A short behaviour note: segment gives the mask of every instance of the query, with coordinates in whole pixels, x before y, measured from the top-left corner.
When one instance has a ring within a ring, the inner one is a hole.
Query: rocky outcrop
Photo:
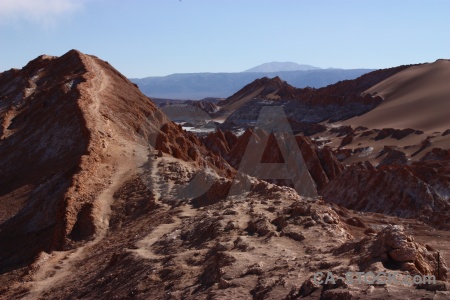
[[[233,148],[224,156],[228,163],[236,169],[238,169],[238,167],[243,156],[247,148],[247,146],[251,137],[253,133],[253,131],[249,129],[248,129],[238,138]]]
[[[318,189],[322,189],[330,180],[334,178],[342,171],[344,167],[336,158],[329,147],[324,147],[320,149],[312,143],[309,137],[295,136],[297,143],[305,161],[307,167]],[[216,133],[208,135],[204,141],[206,147],[212,151],[215,151],[223,155],[229,164],[238,170],[240,163],[245,152],[250,139],[254,131],[248,128],[234,143],[235,143],[231,150],[227,151],[227,147],[229,144],[226,140],[225,136],[220,130]],[[284,163],[284,159],[274,135],[270,134],[260,163]],[[268,134],[259,129],[255,134],[261,139]],[[287,184],[283,181],[275,181],[280,184]]]
[[[294,134],[304,133],[302,135],[309,136],[326,131],[327,127],[321,124],[314,123],[300,122],[290,119],[288,119],[289,123]]]
[[[211,146],[210,150],[206,149],[202,144],[198,137],[192,133],[186,132],[180,126],[172,122],[169,122],[161,126],[160,131],[158,132],[154,146],[155,150],[159,150],[174,157],[187,161],[193,161],[205,166],[210,166],[218,173],[226,177],[231,175],[233,171],[224,159],[220,156],[221,154],[220,150],[224,151],[220,146],[209,144]],[[226,141],[225,135],[222,140]],[[223,143],[221,146],[226,147]]]
[[[421,159],[421,161],[430,161],[434,160],[439,161],[450,161],[450,149],[448,150],[443,149],[439,148],[433,148],[430,152],[426,153]]]
[[[336,158],[328,147],[324,147],[320,149],[314,146],[309,138],[300,136],[296,136],[297,143],[299,146],[304,158],[309,171],[313,179],[316,183],[318,190],[319,191],[327,185],[329,181],[336,177],[344,168],[344,167]]]
[[[231,132],[229,131],[222,132],[219,128],[217,131],[209,133],[208,135],[201,138],[201,141],[205,146],[208,149],[212,152],[221,156],[222,157],[230,151],[230,150],[235,144],[238,138]]]
[[[358,252],[360,256],[356,260],[362,271],[382,272],[383,268],[393,271],[407,271],[411,276],[418,275],[422,275],[435,276],[436,280],[446,280],[449,276],[446,263],[438,252],[425,245],[415,242],[414,238],[406,234],[401,226],[395,226],[389,225],[380,232],[375,235],[371,235],[356,243],[353,242],[347,243],[335,250],[336,253],[348,252],[350,248]]]
[[[397,216],[405,218],[415,218],[423,221],[437,228],[450,229],[450,216],[449,212],[450,206],[448,202],[450,186],[448,176],[450,171],[448,162],[441,162],[432,161],[428,162],[416,162],[410,165],[381,165],[376,169],[369,163],[361,163],[349,166],[329,183],[322,191],[324,199],[354,210],[367,211]]]
[[[350,134],[346,136],[341,140],[341,143],[339,147],[341,148],[346,146],[352,143],[352,142],[354,138],[355,137],[351,134]]]
[[[385,146],[383,150],[379,153],[378,157],[385,155],[385,156],[381,162],[379,163],[377,167],[379,167],[387,165],[401,165],[405,164],[409,161],[408,160],[405,153],[399,150],[394,147],[389,146]]]
[[[376,141],[384,139],[388,137],[390,137],[397,140],[400,140],[413,133],[417,135],[420,135],[424,133],[423,131],[419,130],[415,130],[410,128],[404,129],[384,128],[379,131],[378,132],[377,136],[374,137],[375,142]]]

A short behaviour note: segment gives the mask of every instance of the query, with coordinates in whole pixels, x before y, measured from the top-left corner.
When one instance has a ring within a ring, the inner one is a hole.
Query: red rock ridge
[[[253,97],[265,99],[270,94],[284,100],[297,100],[305,104],[320,105],[342,105],[354,102],[360,102],[366,104],[376,101],[382,101],[380,97],[373,97],[370,95],[361,95],[364,91],[387,78],[411,66],[399,66],[399,67],[384,69],[375,71],[365,74],[354,80],[346,80],[338,82],[329,86],[317,89],[313,88],[296,88],[290,85],[278,77],[270,79],[266,77],[256,80],[243,88],[228,98],[218,103],[218,105],[225,108],[230,105],[261,89],[263,89]]]
[[[107,224],[104,220],[108,211],[107,199],[122,179],[126,180],[129,172],[145,161],[149,142],[159,141],[153,144],[156,148],[176,157],[214,167],[222,175],[232,174],[232,170],[224,160],[205,149],[195,136],[188,134],[169,120],[137,87],[104,60],[72,50],[60,57],[42,56],[32,61],[21,70],[11,70],[0,74],[0,120],[1,124],[0,155],[0,173],[2,180],[0,187],[0,243],[10,250],[0,252],[1,269],[32,259],[40,251],[72,248],[81,240],[90,240],[102,234]]]

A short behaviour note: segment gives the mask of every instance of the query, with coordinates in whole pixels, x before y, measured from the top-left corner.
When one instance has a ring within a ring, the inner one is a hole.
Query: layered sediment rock
[[[382,165],[376,169],[369,163],[361,163],[349,166],[329,183],[322,191],[323,198],[329,201],[353,209],[361,211],[367,211],[408,218],[415,218],[421,220],[437,228],[450,229],[450,205],[448,201],[450,188],[449,179],[449,161],[426,161],[424,162],[416,162],[410,165]]]

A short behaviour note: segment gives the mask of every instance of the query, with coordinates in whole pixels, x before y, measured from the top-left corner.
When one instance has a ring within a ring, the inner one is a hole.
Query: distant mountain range
[[[344,80],[353,79],[374,70],[370,69],[321,69],[313,66],[296,64],[291,62],[282,63],[278,62],[272,62],[252,68],[243,72],[231,73],[186,73],[176,74],[160,77],[148,77],[140,79],[134,78],[130,79],[133,83],[137,84],[142,92],[146,95],[152,98],[179,99],[186,99],[197,100],[209,97],[224,98],[229,97],[244,86],[252,82],[258,78],[279,76],[283,80],[287,81],[291,85],[298,88],[310,87],[319,88]]]
[[[244,72],[270,72],[291,71],[299,71],[316,70],[321,69],[321,68],[305,64],[298,64],[294,62],[271,62],[269,63],[265,63],[247,70]]]

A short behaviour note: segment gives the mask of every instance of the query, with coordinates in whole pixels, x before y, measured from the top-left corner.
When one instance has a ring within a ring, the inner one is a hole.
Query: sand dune
[[[394,75],[365,91],[367,93],[383,97],[384,102],[371,111],[361,116],[352,118],[343,123],[347,125],[364,126],[371,128],[413,128],[431,132],[438,131],[443,131],[450,128],[450,60],[439,60],[433,63],[416,66],[411,67]]]

